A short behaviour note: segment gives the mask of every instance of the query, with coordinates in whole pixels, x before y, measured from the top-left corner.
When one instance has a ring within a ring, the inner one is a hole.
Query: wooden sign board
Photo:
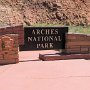
[[[24,51],[35,50],[44,50],[59,49],[65,49],[65,35],[68,31],[68,27],[24,27],[24,43],[25,41],[24,45],[20,45],[20,51]]]

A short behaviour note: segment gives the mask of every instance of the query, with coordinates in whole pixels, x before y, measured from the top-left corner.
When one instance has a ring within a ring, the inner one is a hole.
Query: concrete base
[[[0,60],[0,65],[14,64],[19,63],[19,61],[15,60]]]
[[[43,60],[44,61],[57,60],[61,60],[74,59],[90,59],[90,54],[39,54],[39,59]]]

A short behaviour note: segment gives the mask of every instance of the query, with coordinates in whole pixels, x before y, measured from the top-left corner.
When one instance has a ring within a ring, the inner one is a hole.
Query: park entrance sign
[[[65,49],[65,35],[68,31],[68,27],[24,27],[24,45],[21,45],[20,48],[21,51],[37,50],[44,50],[59,49]]]

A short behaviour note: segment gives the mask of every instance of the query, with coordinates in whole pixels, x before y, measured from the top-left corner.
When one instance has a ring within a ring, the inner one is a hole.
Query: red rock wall
[[[7,34],[5,35],[1,35],[0,38],[0,65],[3,64],[7,64],[18,63],[19,61],[18,48],[19,47],[18,42],[18,35],[14,34]]]
[[[69,53],[90,53],[90,35],[78,34],[67,34],[66,37],[66,52]]]
[[[18,37],[19,41],[19,45],[23,45],[24,43],[24,30],[22,24],[21,26],[17,26],[9,27],[0,28],[0,35],[9,34],[18,34],[19,36]]]

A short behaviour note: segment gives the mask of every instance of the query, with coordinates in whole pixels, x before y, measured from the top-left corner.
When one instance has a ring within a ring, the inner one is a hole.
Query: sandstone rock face
[[[51,23],[49,24],[54,23],[69,25],[83,25],[81,26],[86,25],[90,25],[90,1],[88,0],[0,0],[0,25],[18,25],[16,24],[32,25],[38,23],[48,23],[46,24]]]

